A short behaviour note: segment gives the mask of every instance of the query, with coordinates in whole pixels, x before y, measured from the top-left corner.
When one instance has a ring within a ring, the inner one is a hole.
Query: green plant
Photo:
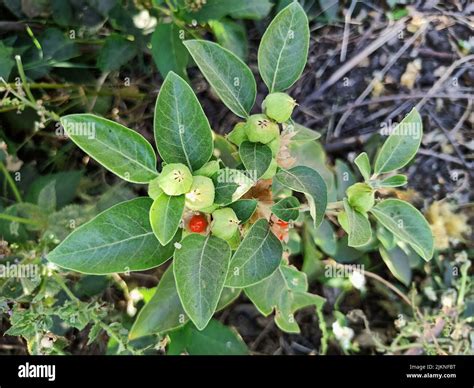
[[[48,260],[64,268],[88,274],[108,274],[154,268],[173,258],[152,298],[141,311],[130,333],[130,339],[154,333],[165,333],[192,322],[198,330],[205,330],[215,312],[224,308],[244,292],[262,314],[268,315],[275,311],[275,322],[281,330],[296,333],[300,330],[294,316],[296,310],[314,305],[320,318],[324,298],[308,292],[307,275],[290,264],[284,251],[291,251],[290,231],[295,224],[306,223],[314,231],[328,224],[324,216],[337,216],[348,235],[348,246],[363,250],[381,242],[380,250],[390,252],[402,246],[427,260],[433,256],[433,239],[427,222],[413,206],[397,199],[382,199],[374,195],[385,187],[395,187],[406,183],[405,176],[391,175],[414,157],[421,141],[421,118],[416,110],[411,111],[384,143],[372,166],[366,153],[360,154],[355,161],[365,181],[349,188],[341,200],[329,201],[328,186],[321,174],[311,167],[297,164],[289,154],[292,147],[304,144],[314,145],[318,135],[289,119],[280,124],[264,114],[250,115],[256,96],[256,82],[250,69],[234,54],[216,43],[200,40],[191,40],[183,42],[209,83],[226,106],[244,121],[227,140],[212,133],[209,123],[192,89],[184,79],[171,71],[160,89],[155,108],[154,129],[156,146],[163,162],[161,174],[156,169],[156,156],[151,146],[141,135],[112,121],[88,114],[74,114],[60,118],[64,129],[78,146],[112,172],[127,181],[149,185],[150,198],[138,198],[113,206],[73,232],[47,256]],[[305,66],[309,42],[308,17],[296,1],[283,9],[270,24],[261,41],[258,56],[260,73],[271,94],[284,92],[298,80]],[[286,119],[289,100],[277,98],[270,110],[279,112],[279,103]],[[405,129],[414,130],[409,137]]]

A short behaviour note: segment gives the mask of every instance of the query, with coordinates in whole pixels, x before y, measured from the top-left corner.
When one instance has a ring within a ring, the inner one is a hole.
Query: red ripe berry
[[[188,226],[190,231],[196,233],[200,233],[204,232],[207,228],[208,224],[208,222],[205,216],[201,214],[195,214],[197,215],[193,215],[189,222]]]
[[[288,227],[289,223],[279,219],[277,222],[277,226],[278,225],[283,228],[284,228]]]

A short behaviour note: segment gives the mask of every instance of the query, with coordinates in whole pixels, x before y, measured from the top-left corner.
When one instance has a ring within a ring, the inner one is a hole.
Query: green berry
[[[215,190],[213,182],[210,178],[198,175],[193,177],[193,182],[190,190],[185,196],[186,200],[185,203],[187,208],[197,211],[210,206],[214,203]]]
[[[164,166],[161,173],[158,178],[157,177],[159,186],[167,195],[176,196],[181,195],[188,192],[191,188],[193,182],[193,178],[191,173],[188,167],[183,164],[179,163],[172,163]]]
[[[342,211],[337,214],[337,219],[339,223],[343,230],[347,233],[349,233],[349,223],[347,213],[344,211]]]
[[[278,165],[275,159],[272,159],[272,160],[267,170],[262,176],[260,179],[269,179],[273,178],[277,171]]]
[[[159,177],[156,178],[149,182],[148,189],[148,194],[150,198],[154,200],[155,199],[164,192],[163,191],[160,187],[159,184]]]
[[[256,114],[249,117],[247,122],[245,126],[245,132],[250,142],[259,142],[265,144],[270,142],[279,136],[279,129],[278,125],[270,120],[266,115],[260,114]]]
[[[236,230],[234,234],[232,236],[228,241],[229,244],[232,250],[236,250],[240,244],[241,240],[240,230]]]
[[[347,188],[346,192],[350,206],[354,209],[362,213],[366,212],[372,208],[375,202],[374,191],[370,186],[365,183],[357,183]]]
[[[207,177],[211,177],[216,173],[218,172],[219,168],[219,162],[216,160],[211,160],[203,165],[202,167],[197,170],[194,171],[194,175],[198,175]]]
[[[229,208],[223,208],[217,210],[212,213],[213,220],[211,226],[211,231],[214,236],[221,238],[225,240],[230,240],[238,229],[239,221],[233,209]]]
[[[280,124],[289,120],[292,114],[294,107],[297,105],[294,99],[285,93],[277,92],[268,95],[263,102],[263,108],[266,115]]]
[[[277,156],[278,152],[279,153],[281,142],[281,140],[280,135],[266,145],[271,149],[273,158],[274,157]]]
[[[248,140],[245,130],[246,123],[245,122],[241,122],[236,124],[231,132],[227,135],[227,139],[231,142],[238,146],[244,141]]]

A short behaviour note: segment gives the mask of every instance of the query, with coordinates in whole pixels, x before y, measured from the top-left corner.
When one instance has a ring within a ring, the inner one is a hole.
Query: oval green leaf
[[[125,180],[134,183],[147,183],[158,175],[156,168],[156,156],[151,145],[144,137],[120,124],[91,114],[72,114],[61,118],[61,125],[73,142],[89,155],[109,170]]]
[[[266,145],[259,143],[244,141],[239,148],[239,154],[243,164],[249,175],[256,182],[268,169],[272,160],[272,152],[270,148]]]
[[[397,246],[390,250],[386,250],[384,247],[380,246],[379,249],[382,258],[393,275],[407,287],[411,284],[412,273],[410,265],[410,259],[406,253],[399,247]]]
[[[372,236],[372,232],[371,225],[369,221],[367,216],[362,214],[351,207],[348,202],[346,198],[344,198],[344,208],[347,216],[349,231],[348,245],[351,247],[359,247],[367,244],[370,240]]]
[[[151,52],[156,65],[162,77],[165,78],[171,70],[183,78],[187,78],[186,67],[188,63],[189,54],[180,38],[180,28],[173,23],[164,23],[156,26],[155,30],[151,37]]]
[[[277,14],[268,27],[261,40],[258,52],[258,66],[261,75],[270,92],[284,91],[294,84],[301,75],[305,66],[307,59],[309,43],[309,31],[308,20],[305,11],[298,2],[293,2]]]
[[[212,156],[213,144],[211,128],[199,102],[192,89],[185,80],[173,72],[169,72],[160,90],[155,106],[154,129],[155,140],[160,155],[166,163],[182,163],[186,165],[193,171],[203,166]]]
[[[61,267],[83,273],[96,275],[130,271],[146,270],[160,265],[172,256],[174,249],[174,242],[180,237],[178,232],[175,239],[165,246],[161,245],[157,240],[151,228],[148,214],[153,201],[148,198],[137,198],[114,206],[98,215],[92,220],[81,226],[72,233],[57,247],[46,258]]]
[[[272,212],[280,219],[287,222],[297,219],[299,215],[300,203],[296,197],[291,196],[282,199],[271,207]]]
[[[149,213],[150,224],[155,235],[163,246],[164,245],[168,244],[174,237],[179,227],[185,206],[185,199],[184,195],[178,196],[168,196],[162,191],[154,200]]]
[[[420,145],[423,133],[422,122],[421,117],[417,110],[413,109],[395,128],[383,145],[376,159],[374,170],[375,174],[385,173],[393,171],[401,168],[408,164],[415,155]]]
[[[213,236],[205,236],[198,234],[190,234],[181,241],[181,247],[175,251],[173,264],[177,290],[184,309],[189,317],[200,331],[204,329],[216,310],[224,285],[230,262],[231,250],[226,241]]]
[[[409,203],[396,199],[387,199],[375,205],[370,211],[381,224],[401,240],[409,244],[424,260],[429,261],[433,255],[434,245],[432,232],[427,222],[421,213]]]
[[[129,335],[130,339],[138,338],[149,334],[165,332],[181,326],[189,320],[183,308],[176,289],[175,281],[172,264],[163,275],[152,298],[142,309],[137,317]]]
[[[211,85],[225,105],[233,112],[237,115],[244,118],[248,116],[254,104],[256,96],[256,83],[251,71],[245,63],[233,53],[215,43],[202,40],[189,40],[184,42],[194,60],[207,80]]]
[[[366,152],[363,152],[357,156],[354,161],[354,162],[357,166],[361,174],[365,181],[369,181],[371,173],[371,168],[369,158]]]
[[[310,209],[310,213],[314,221],[314,226],[318,227],[322,221],[324,216],[327,204],[327,189],[325,181],[317,171],[305,166],[297,166],[287,170],[282,170],[275,175],[274,179],[284,186],[289,188],[295,191],[303,193],[307,199]]]
[[[225,285],[229,287],[244,288],[257,283],[270,276],[278,267],[281,261],[282,255],[282,244],[272,232],[268,223],[265,219],[260,219],[252,226],[234,254],[230,264],[230,270]]]
[[[254,199],[241,199],[229,205],[229,207],[233,209],[235,213],[241,224],[245,223],[251,218],[255,211],[258,205],[258,201]]]

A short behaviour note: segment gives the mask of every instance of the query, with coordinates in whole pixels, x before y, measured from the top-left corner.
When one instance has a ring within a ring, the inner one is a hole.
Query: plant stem
[[[36,101],[30,90],[29,85],[26,79],[26,75],[22,64],[21,57],[18,55],[16,55],[15,58],[18,70],[22,83],[24,89],[26,93],[26,94],[31,102],[36,105]]]
[[[21,195],[13,179],[3,163],[1,161],[0,164],[0,169],[3,173],[5,176],[6,180],[10,186],[13,193],[16,199],[19,203],[23,202],[22,199]]]
[[[39,226],[41,225],[41,223],[37,221],[25,218],[2,213],[1,215],[0,213],[0,219],[4,219],[10,221],[15,222],[32,225]]]
[[[52,276],[54,279],[60,286],[70,299],[75,302],[79,304],[81,303],[80,301],[72,292],[67,286],[66,284],[60,275],[56,273],[53,273]]]

